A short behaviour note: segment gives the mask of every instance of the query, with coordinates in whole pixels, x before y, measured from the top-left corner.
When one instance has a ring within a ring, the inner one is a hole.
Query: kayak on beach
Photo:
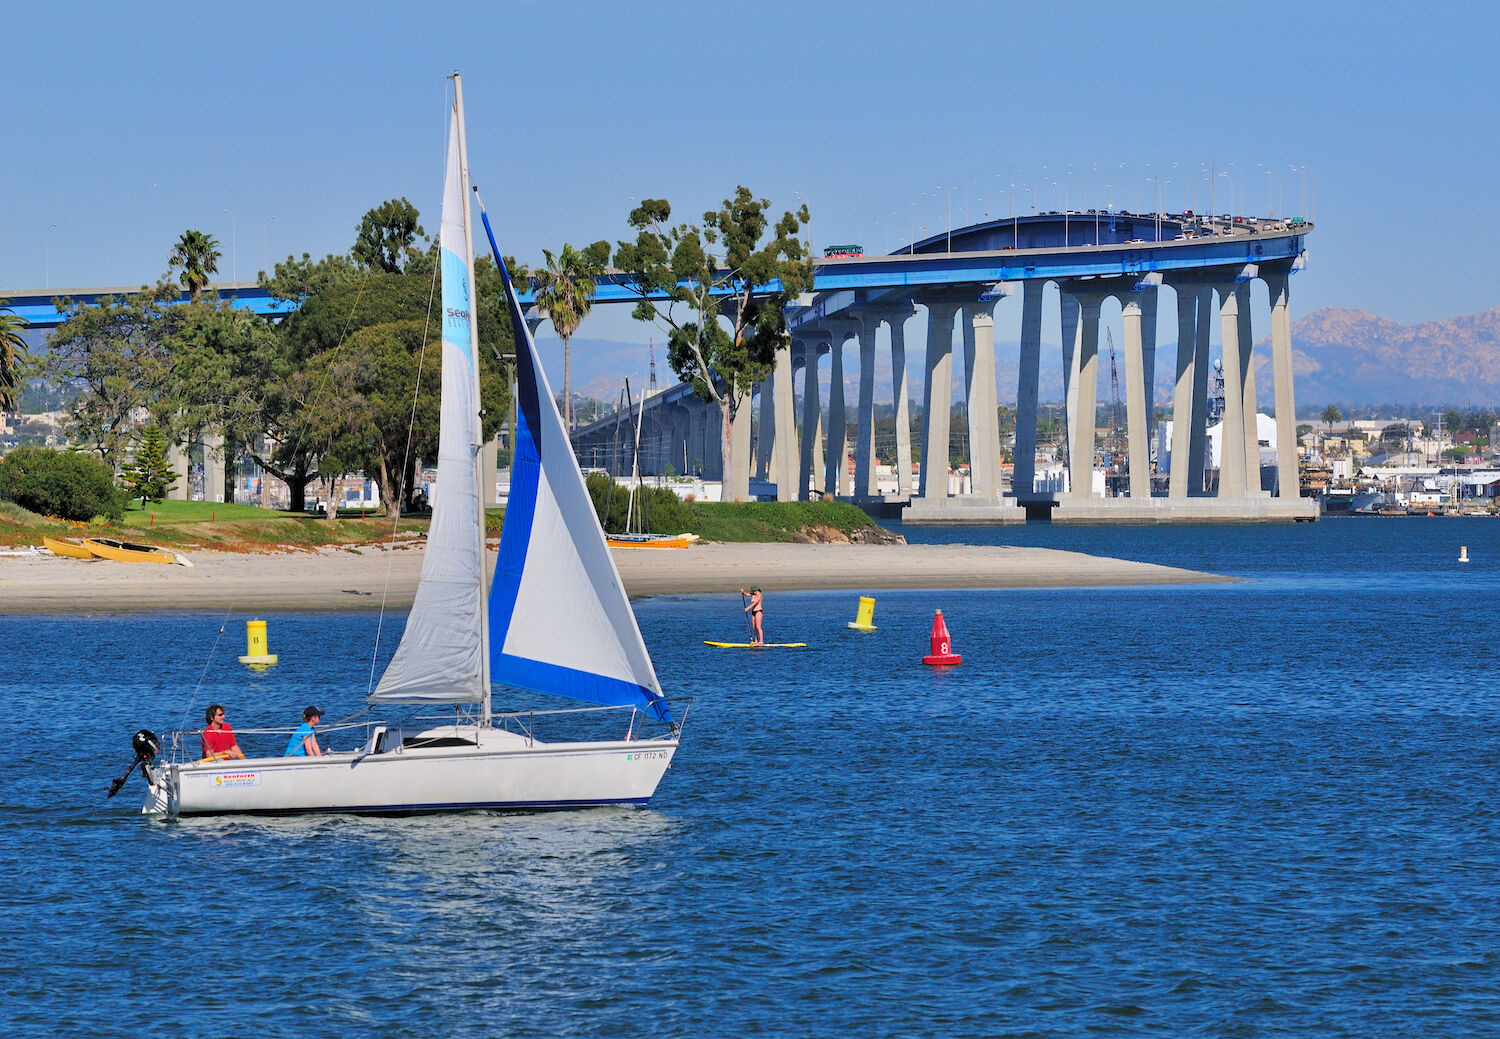
[[[804,648],[808,645],[802,642],[756,645],[748,643],[736,643],[704,640],[705,645],[721,648]]]

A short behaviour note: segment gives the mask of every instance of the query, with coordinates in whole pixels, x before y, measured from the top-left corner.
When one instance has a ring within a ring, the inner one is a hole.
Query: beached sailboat
[[[55,555],[62,557],[89,560],[99,558],[84,545],[80,542],[70,539],[57,539],[43,536],[43,546]]]
[[[81,545],[94,557],[123,562],[141,562],[171,564],[181,561],[179,556],[171,551],[155,546],[125,542],[114,538],[85,538]]]
[[[410,712],[393,721],[362,723],[359,749],[320,756],[197,760],[197,732],[169,733],[165,755],[145,729],[132,742],[150,785],[144,812],[169,815],[253,812],[396,812],[477,809],[529,810],[648,802],[678,749],[682,720],[666,701],[597,519],[518,302],[495,243],[516,343],[517,423],[510,499],[491,585],[486,593],[486,557],[480,475],[482,451],[477,330],[474,323],[472,237],[461,81],[455,72],[440,243],[443,317],[439,495],[430,525],[418,589],[402,640],[368,702],[372,707]],[[591,703],[590,709],[493,713],[492,682]],[[571,731],[593,711],[606,711],[607,739],[542,742],[537,733],[550,721]],[[446,705],[449,711],[424,720],[419,712]]]

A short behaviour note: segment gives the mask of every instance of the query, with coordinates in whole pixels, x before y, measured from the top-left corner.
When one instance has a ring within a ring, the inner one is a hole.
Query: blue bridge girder
[[[890,255],[830,258],[816,261],[812,298],[802,297],[793,309],[804,309],[825,294],[853,291],[888,295],[888,291],[944,285],[981,285],[1033,279],[1070,279],[1170,273],[1299,258],[1312,225],[1299,220],[1088,213],[1048,214],[988,221],[932,236]],[[86,305],[138,291],[130,287],[26,290],[7,293],[8,308],[37,328],[53,328],[66,319],[53,302],[61,297]],[[274,298],[256,283],[228,283],[209,287],[236,307],[274,318],[295,311],[296,303]],[[640,296],[633,279],[622,272],[610,272],[596,281],[596,305],[639,302]],[[523,307],[532,303],[530,291],[521,294]]]

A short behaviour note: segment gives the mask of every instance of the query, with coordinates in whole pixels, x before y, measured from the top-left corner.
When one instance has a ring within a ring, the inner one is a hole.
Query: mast
[[[477,285],[474,271],[472,218],[470,201],[471,187],[467,151],[461,75],[455,70],[451,77],[454,85],[454,108],[457,127],[463,217],[464,257],[469,289],[470,318],[469,322],[471,373],[477,410],[474,441],[470,445],[477,485],[481,490],[485,486],[481,469],[483,458],[483,412],[481,392],[477,312]],[[481,725],[488,727],[491,721],[491,676],[489,634],[485,512],[482,492],[477,503],[477,529],[479,566],[474,576],[479,588],[480,640]]]

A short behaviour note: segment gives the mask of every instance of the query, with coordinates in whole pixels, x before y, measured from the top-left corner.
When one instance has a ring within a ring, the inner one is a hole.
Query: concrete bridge
[[[1290,275],[1304,264],[1309,224],[1301,220],[1088,212],[994,220],[933,236],[896,255],[825,260],[818,267],[815,288],[790,315],[792,342],[736,419],[738,443],[754,444],[742,468],[725,479],[725,497],[746,496],[753,477],[785,501],[826,493],[862,503],[903,504],[906,522],[1017,522],[1048,511],[1055,522],[1179,522],[1313,519],[1317,502],[1299,497],[1288,292]],[[1094,493],[1095,413],[1099,395],[1100,310],[1111,299],[1122,308],[1129,491],[1121,498]],[[1044,293],[1056,293],[1067,415],[1065,491],[1048,491],[1038,482],[1035,462]],[[718,478],[717,411],[680,385],[647,402],[644,422],[665,445],[656,451],[665,458],[704,457],[704,476]],[[1155,382],[1158,295],[1164,285],[1173,291],[1177,313],[1171,458],[1178,459],[1163,493],[1152,494],[1150,388]],[[1266,284],[1270,306],[1277,465],[1273,492],[1262,491],[1250,295],[1255,280]],[[1014,461],[1008,494],[1002,479],[994,342],[995,312],[1001,305],[1020,308],[1021,340]],[[920,478],[914,482],[905,355],[906,324],[922,310],[927,319]],[[892,379],[896,440],[886,459],[898,479],[894,495],[877,493],[874,433],[876,355],[884,350]],[[964,400],[969,418],[971,480],[964,493],[951,493],[948,469],[955,333],[962,347]],[[1225,384],[1221,464],[1216,480],[1205,478],[1210,328],[1219,320]],[[853,474],[847,468],[844,354],[849,342],[857,342],[859,375]],[[614,425],[609,419],[578,431],[580,460],[600,458]],[[827,358],[829,397],[823,401],[818,372]],[[794,410],[799,387],[802,407],[800,425]]]

